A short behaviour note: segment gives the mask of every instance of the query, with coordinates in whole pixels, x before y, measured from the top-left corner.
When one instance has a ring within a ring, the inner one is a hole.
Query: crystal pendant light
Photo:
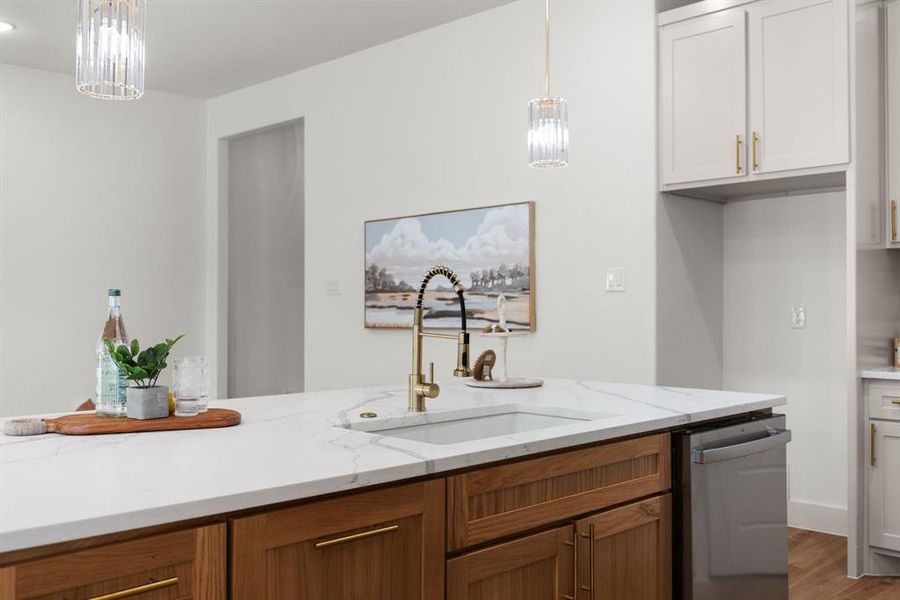
[[[145,39],[146,0],[78,0],[78,17],[76,55],[76,88],[81,92],[97,98],[111,100],[130,100],[139,98],[144,93]]]
[[[564,98],[551,96],[549,91],[550,71],[550,0],[546,0],[545,25],[545,97],[532,99],[529,104],[529,121],[530,125],[528,133],[529,160],[530,166],[537,168],[549,168],[566,167],[568,163],[568,143],[567,102]]]

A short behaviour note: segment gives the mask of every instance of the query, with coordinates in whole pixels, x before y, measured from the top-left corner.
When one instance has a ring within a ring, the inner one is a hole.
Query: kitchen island
[[[577,523],[566,525],[568,519],[640,499],[637,515],[656,515],[660,546],[670,534],[671,524],[662,517],[670,503],[666,494],[670,486],[668,430],[773,408],[786,403],[784,396],[550,379],[542,388],[517,390],[472,389],[459,382],[448,383],[424,414],[407,414],[407,388],[397,386],[218,401],[210,405],[240,410],[243,424],[229,429],[78,437],[51,435],[16,438],[0,436],[0,565],[6,565],[6,580],[15,582],[26,566],[65,558],[67,551],[82,555],[116,544],[119,556],[153,536],[182,536],[185,549],[182,580],[195,597],[222,597],[225,575],[233,597],[354,597],[353,584],[372,590],[399,585],[384,568],[380,581],[348,582],[345,592],[308,591],[318,585],[308,573],[304,584],[285,575],[294,563],[312,560],[306,553],[333,552],[321,567],[334,575],[341,560],[373,564],[399,556],[409,569],[410,589],[393,597],[443,598],[446,561],[448,598],[479,598],[474,587],[452,588],[450,581],[460,582],[502,559],[501,546],[529,541],[515,556],[536,556],[553,549],[539,568],[572,574],[555,578],[555,586],[574,586],[586,556],[563,558],[556,546],[577,548]],[[363,431],[440,420],[452,413],[454,419],[512,413],[558,415],[565,423],[446,445]],[[306,596],[272,590],[278,580],[288,586],[309,586]],[[165,573],[149,576],[144,572],[127,574],[124,579],[157,583]],[[591,531],[602,529],[604,516],[624,509],[615,507],[590,524]],[[104,593],[123,582],[91,582]],[[529,531],[535,534],[517,541],[512,538]],[[219,556],[222,565],[210,564],[210,556]],[[203,577],[214,583],[198,589]]]

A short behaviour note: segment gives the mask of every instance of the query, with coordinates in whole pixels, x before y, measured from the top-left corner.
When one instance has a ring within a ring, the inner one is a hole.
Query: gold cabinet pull
[[[759,140],[758,134],[754,131],[752,134],[752,168],[754,171],[759,169],[759,166],[757,158],[757,148]]]
[[[891,229],[891,241],[898,242],[897,213],[897,201],[892,199],[890,208],[891,214],[890,213]]]
[[[742,139],[740,134],[736,134],[735,147],[736,171],[737,175],[738,174],[742,173],[743,169],[741,163],[741,153]]]
[[[340,544],[370,537],[395,531],[399,529],[399,524],[388,526],[363,532],[323,541],[316,543],[314,547],[317,549],[325,548]]]
[[[176,576],[170,578],[157,581],[114,592],[93,597],[88,600],[116,600],[129,597],[148,592],[172,586],[177,584],[179,578]]]
[[[876,467],[876,426],[873,422],[870,426],[870,463],[872,467]]]
[[[895,400],[891,400],[891,403],[895,405],[900,405],[900,400],[896,399]]]

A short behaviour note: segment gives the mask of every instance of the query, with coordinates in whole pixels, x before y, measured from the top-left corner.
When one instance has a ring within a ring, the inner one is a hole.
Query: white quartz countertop
[[[429,412],[411,417],[406,413],[407,387],[382,387],[216,401],[211,406],[233,408],[243,413],[242,425],[224,429],[87,436],[46,435],[29,437],[0,436],[0,552],[10,551],[349,490],[722,417],[786,404],[785,396],[549,379],[542,388],[515,390],[470,389],[460,381],[443,383],[440,398],[428,401]],[[500,404],[539,412],[550,407],[578,413],[600,413],[603,418],[452,445],[436,445],[357,431],[347,426],[360,422],[371,428],[375,419],[361,420],[359,413],[370,410],[389,422],[440,419],[442,412],[464,409],[474,415],[497,411]]]
[[[862,378],[871,379],[877,379],[896,380],[900,381],[900,368],[894,367],[881,367],[883,368],[878,368],[863,370],[861,373]]]

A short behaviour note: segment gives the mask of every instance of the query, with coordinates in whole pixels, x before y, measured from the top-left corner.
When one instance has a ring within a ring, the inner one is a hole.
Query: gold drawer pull
[[[736,173],[738,174],[742,173],[743,169],[741,165],[741,152],[742,140],[740,134],[736,135],[735,147],[736,169]]]
[[[372,530],[346,536],[323,541],[316,543],[314,547],[320,549],[344,543],[395,531],[399,529],[399,525],[395,524],[395,525],[388,526]]]
[[[161,580],[106,594],[90,598],[89,600],[115,600],[125,598],[175,585],[178,583],[178,577],[177,576]]]
[[[891,403],[895,405],[900,405],[900,399],[894,399],[896,400],[891,400]]]

